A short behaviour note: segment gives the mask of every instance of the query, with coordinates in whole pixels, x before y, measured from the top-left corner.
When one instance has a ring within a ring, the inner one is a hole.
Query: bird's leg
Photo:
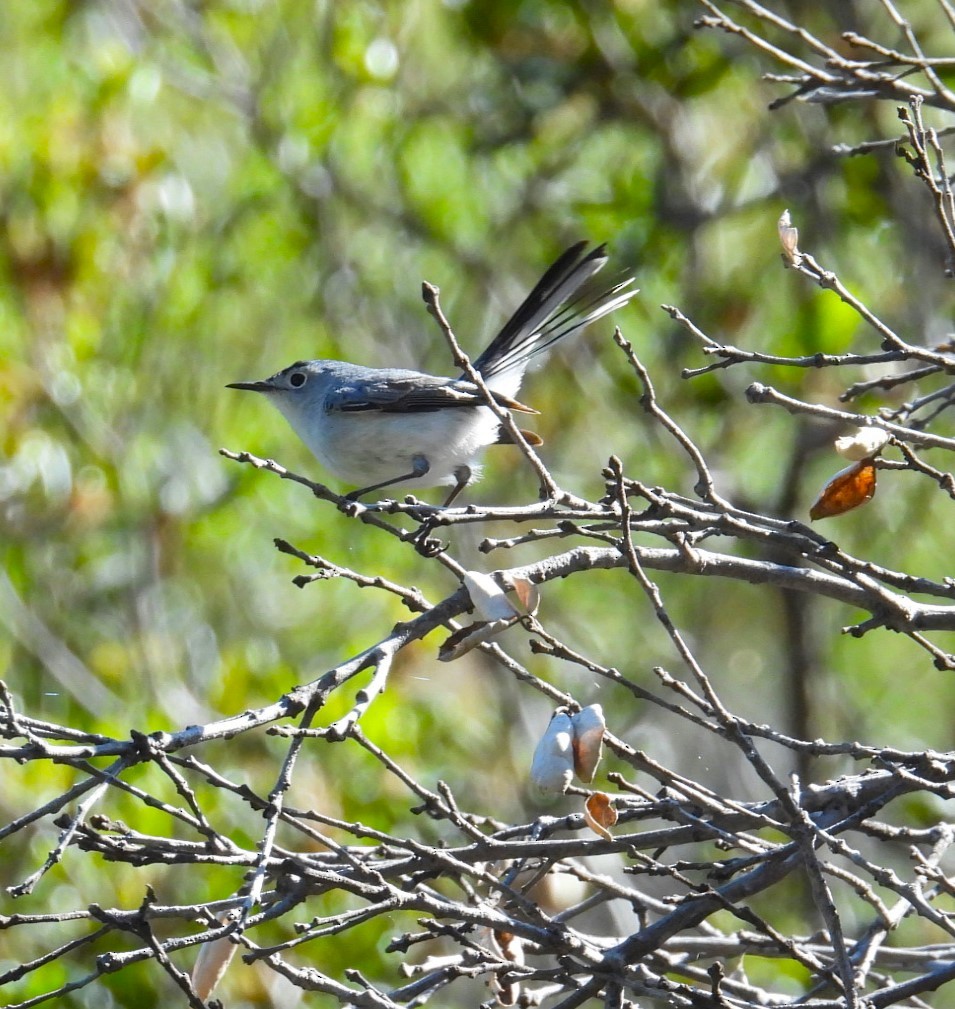
[[[447,548],[440,540],[431,538],[431,534],[438,523],[437,516],[433,514],[423,522],[419,529],[410,538],[424,555],[433,556]],[[448,508],[467,485],[472,475],[471,468],[463,464],[454,470],[456,483],[442,507]]]
[[[412,460],[413,468],[411,472],[359,489],[349,492],[345,497],[349,500],[356,500],[368,493],[389,486],[402,483],[412,479],[420,478],[428,473],[431,467],[426,457],[422,455],[415,455]]]
[[[443,507],[449,507],[467,485],[470,480],[472,475],[472,471],[470,467],[466,465],[460,465],[454,471],[454,475],[457,481],[445,502]]]
[[[446,549],[446,545],[437,539],[431,538],[431,534],[438,523],[437,515],[432,514],[429,518],[425,519],[417,531],[409,537],[410,541],[414,542],[420,552],[427,556],[434,556]],[[442,507],[448,508],[467,485],[472,475],[471,468],[463,464],[454,470],[456,483]]]

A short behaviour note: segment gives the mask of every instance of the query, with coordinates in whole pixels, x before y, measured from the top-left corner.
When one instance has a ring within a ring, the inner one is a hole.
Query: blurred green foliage
[[[875,339],[839,301],[781,268],[774,221],[788,205],[807,247],[914,343],[943,336],[950,322],[926,201],[893,153],[840,160],[829,147],[899,133],[891,107],[766,106],[782,89],[759,79],[767,66],[739,40],[696,32],[694,3],[463,0],[159,2],[5,3],[0,68],[0,667],[16,702],[35,716],[109,734],[177,728],[264,703],[376,641],[405,612],[394,600],[335,581],[295,589],[296,564],[272,548],[275,535],[358,570],[418,586],[435,601],[454,587],[389,538],[359,528],[297,487],[219,458],[219,445],[274,457],[295,470],[326,479],[276,414],[223,388],[228,381],[262,377],[298,358],[325,356],[450,372],[446,348],[419,301],[420,280],[436,282],[462,343],[478,351],[554,254],[578,236],[610,242],[617,262],[636,268],[643,294],[616,318],[650,370],[662,402],[704,449],[726,495],[753,508],[803,519],[819,485],[840,465],[805,423],[744,402],[742,391],[754,377],[832,403],[842,374],[728,370],[685,383],[679,369],[704,364],[700,350],[656,305],[674,303],[715,338],[783,355],[875,348]],[[548,710],[476,658],[439,668],[432,647],[402,654],[388,692],[363,721],[365,732],[427,783],[446,777],[464,803],[501,817],[526,815],[515,787]],[[693,473],[640,411],[636,381],[601,323],[527,382],[549,464],[563,487],[599,497],[601,464],[614,452],[639,479],[692,489]],[[813,606],[808,733],[906,747],[951,745],[953,685],[908,642],[881,634],[850,641],[838,632],[856,616],[835,605]],[[661,575],[662,592],[730,706],[756,720],[794,728],[785,639],[772,592]],[[571,644],[638,677],[676,662],[644,599],[618,574],[598,574],[547,589],[545,621]],[[873,504],[826,527],[845,549],[897,569],[944,578],[953,546],[940,495],[910,476],[888,477]],[[0,901],[2,914],[90,904],[137,907],[147,881],[167,903],[227,896],[240,882],[235,870],[210,870],[201,891],[168,868],[137,872],[69,855],[31,897]],[[375,761],[345,745],[319,766],[302,757],[292,801],[385,829],[428,832]],[[276,776],[283,741],[254,734],[210,747],[201,758],[267,794]],[[75,1005],[164,1006],[163,980],[150,965],[123,972],[75,996]],[[663,724],[643,725],[639,708],[617,710],[613,730],[675,765],[705,759]],[[47,763],[10,776],[0,800],[5,822],[73,780]],[[472,499],[516,503],[534,498],[536,482],[502,449]],[[43,862],[56,834],[44,821],[4,846],[5,883],[16,883]],[[226,983],[229,1005],[291,1004],[264,972],[235,969]],[[237,801],[217,795],[206,810],[254,846],[258,824]],[[378,936],[362,951],[327,943],[326,958],[377,974]],[[20,1001],[67,980],[62,961],[22,983]],[[804,13],[820,36],[834,41],[840,26],[825,4]],[[579,690],[578,674],[522,654],[535,671]],[[5,937],[4,964],[37,956],[14,929]],[[477,565],[517,562],[483,559],[462,531],[454,549]],[[180,801],[152,767],[140,785]],[[844,5],[862,23],[879,15]]]

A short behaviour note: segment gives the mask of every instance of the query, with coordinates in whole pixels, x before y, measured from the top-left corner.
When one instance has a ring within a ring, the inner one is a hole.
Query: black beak
[[[240,382],[227,384],[226,388],[236,389],[249,391],[268,392],[273,388],[267,382],[261,381],[255,381],[253,382]]]

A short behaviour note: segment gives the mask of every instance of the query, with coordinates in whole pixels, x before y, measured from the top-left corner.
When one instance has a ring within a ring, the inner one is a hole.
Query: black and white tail
[[[586,240],[568,248],[548,269],[524,301],[482,354],[474,362],[474,366],[486,380],[497,378],[490,386],[512,395],[516,393],[523,373],[529,361],[558,341],[626,304],[638,291],[631,286],[635,278],[625,276],[608,288],[600,286],[594,278],[607,261],[606,245],[600,245],[588,253]]]

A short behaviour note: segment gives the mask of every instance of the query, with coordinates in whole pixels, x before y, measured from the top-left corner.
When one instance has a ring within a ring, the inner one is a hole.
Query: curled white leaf
[[[514,623],[514,618],[488,622],[478,621],[464,628],[459,629],[445,640],[440,647],[438,655],[439,661],[446,662],[454,661],[508,628]]]
[[[530,778],[533,793],[540,798],[550,798],[564,793],[572,781],[574,770],[573,739],[573,724],[570,716],[564,708],[556,708],[547,727],[534,752],[531,765]]]
[[[778,233],[783,251],[783,255],[787,263],[791,265],[795,264],[801,255],[798,249],[798,229],[793,225],[789,210],[783,212],[777,223]]]
[[[567,873],[550,871],[539,879],[539,872],[527,873],[525,880],[537,880],[527,891],[527,896],[549,914],[557,914],[580,902],[589,893],[588,884],[578,878]],[[518,875],[515,885],[521,882],[522,876]]]
[[[491,575],[477,571],[468,571],[464,573],[463,582],[468,591],[475,609],[483,619],[489,622],[516,619],[520,615],[496,580]]]
[[[237,945],[228,935],[203,944],[200,950],[193,969],[191,978],[193,987],[201,1000],[206,1001],[222,978],[237,949]],[[217,919],[223,924],[238,920],[240,912],[235,909],[220,914]]]
[[[890,433],[880,427],[866,427],[858,429],[855,433],[837,438],[834,443],[835,450],[838,454],[851,461],[859,461],[876,456],[890,440]]]

